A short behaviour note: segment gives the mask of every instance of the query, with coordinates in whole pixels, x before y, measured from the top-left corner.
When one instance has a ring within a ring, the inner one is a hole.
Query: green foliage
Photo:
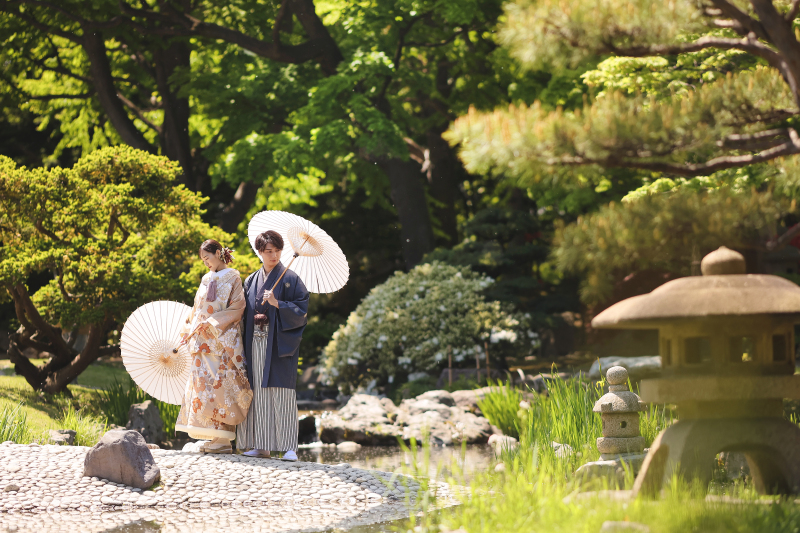
[[[437,372],[447,364],[448,350],[452,350],[453,360],[456,365],[466,360],[471,362],[475,353],[483,353],[483,342],[489,342],[491,356],[503,358],[507,353],[524,354],[539,340],[533,331],[530,316],[515,312],[511,306],[497,302],[487,302],[481,293],[494,281],[469,270],[439,263],[418,265],[408,273],[398,272],[384,283],[374,288],[337,332],[325,350],[324,377],[330,381],[354,387],[382,385],[396,381],[401,384],[413,373]]]
[[[638,195],[630,201],[619,204],[612,203],[593,214],[579,218],[576,223],[562,228],[556,236],[553,254],[559,268],[567,272],[581,275],[583,279],[581,294],[583,300],[593,304],[610,296],[617,278],[629,272],[651,269],[686,275],[690,273],[691,262],[722,245],[734,248],[746,247],[757,241],[763,233],[774,234],[776,221],[792,209],[792,205],[767,193],[757,194],[743,194],[726,187],[700,192],[688,186],[666,193]],[[668,186],[667,182],[655,182],[654,187]]]
[[[660,99],[670,98],[674,95],[684,95],[694,90],[697,86],[723,79],[728,73],[755,67],[757,63],[756,58],[740,50],[725,50],[708,49],[671,57],[611,57],[599,63],[595,69],[586,72],[580,76],[587,86],[597,91],[596,98],[602,98],[606,93],[619,92],[630,95],[642,94]],[[727,35],[720,31],[708,33],[712,35],[722,37]]]
[[[441,248],[425,256],[425,262],[439,261],[450,264],[468,266],[473,270],[496,280],[484,293],[488,299],[512,302],[525,311],[534,311],[534,303],[539,304],[545,284],[536,275],[539,265],[546,260],[549,251],[542,234],[543,224],[528,211],[520,209],[487,208],[477,212],[463,227],[464,241],[451,248]]]
[[[99,330],[99,344],[107,344],[109,332],[116,330],[134,309],[148,301],[167,299],[191,302],[200,277],[206,270],[197,254],[199,244],[210,237],[229,244],[231,236],[201,221],[203,198],[173,183],[180,170],[177,165],[166,158],[125,147],[113,147],[96,151],[81,158],[71,169],[18,167],[8,158],[0,156],[0,283],[27,313],[22,343],[37,333],[45,341],[51,336],[35,315],[40,315],[47,324],[56,325],[66,331],[87,326]],[[56,371],[70,361],[74,355],[58,344],[50,348],[61,364],[50,366]],[[44,276],[48,283],[29,296],[25,284],[31,276]],[[96,359],[99,345],[87,347],[86,362]],[[58,388],[67,385],[63,380],[54,380]],[[28,297],[35,308],[35,312],[29,307]]]
[[[519,439],[521,423],[520,410],[520,402],[523,401],[523,396],[519,390],[513,387],[508,382],[504,385],[501,381],[497,381],[486,396],[478,402],[478,407],[486,418],[506,435]]]
[[[690,0],[682,0],[671,2],[652,2],[648,0],[581,0],[568,4],[555,0],[518,0],[505,5],[506,21],[500,35],[500,40],[522,64],[531,69],[573,67],[588,58],[616,50],[679,42],[681,36],[687,33],[702,33],[710,27],[703,19],[699,4]]]
[[[470,172],[503,174],[534,184],[555,165],[575,166],[646,167],[647,162],[680,163],[698,158],[711,158],[729,149],[718,144],[719,140],[735,133],[757,131],[748,126],[758,127],[778,121],[785,116],[784,109],[793,105],[792,95],[779,73],[768,68],[756,68],[699,87],[694,91],[663,100],[643,95],[627,96],[618,92],[612,92],[574,112],[548,111],[537,103],[532,106],[514,106],[488,114],[481,114],[474,110],[457,120],[447,135],[451,142],[461,144],[461,157]],[[594,175],[601,175],[598,167]]]
[[[34,296],[38,309],[49,321],[67,326],[89,324],[107,317],[122,319],[144,301],[167,298],[189,302],[197,280],[188,273],[200,263],[196,250],[199,242],[214,236],[230,239],[199,220],[201,198],[181,187],[171,187],[179,168],[167,159],[125,147],[100,150],[84,157],[71,169],[20,169],[6,158],[0,162],[0,196],[3,208],[0,218],[0,235],[3,245],[0,266],[0,282],[6,285],[23,283],[30,274],[46,271],[52,272],[55,278]]]
[[[8,405],[4,406],[0,411],[0,442],[12,441],[15,443],[26,443],[28,439],[29,428],[28,427],[27,414],[22,409],[23,404],[19,403],[14,406]]]

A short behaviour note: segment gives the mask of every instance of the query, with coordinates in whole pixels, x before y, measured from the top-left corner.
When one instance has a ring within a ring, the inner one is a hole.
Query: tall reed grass
[[[601,490],[617,488],[608,480],[596,480],[590,484],[575,477],[574,472],[579,465],[597,458],[595,439],[601,435],[600,415],[590,410],[602,393],[602,384],[589,385],[573,380],[547,382],[548,394],[532,402],[531,409],[519,417],[520,442],[516,450],[504,451],[499,460],[504,463],[504,471],[496,473],[492,470],[467,478],[455,463],[447,469],[454,473],[448,482],[466,487],[466,494],[459,498],[462,505],[435,512],[436,497],[432,485],[426,485],[429,497],[422,499],[399,530],[417,533],[436,533],[459,530],[471,533],[562,532],[597,533],[605,521],[636,522],[645,524],[652,533],[697,531],[706,533],[739,532],[778,533],[800,531],[800,508],[793,500],[776,498],[766,500],[755,493],[751,484],[741,482],[714,488],[709,492],[724,495],[729,499],[706,499],[706,487],[674,477],[658,501],[624,498],[611,498],[602,492],[585,492],[591,489]],[[641,417],[640,427],[648,443],[674,420],[671,411],[660,406],[651,406]],[[498,390],[489,394],[498,396],[486,405],[506,405],[508,413],[515,412],[506,392]],[[421,467],[412,460],[407,473],[422,477],[430,467]],[[553,441],[572,446],[573,453],[557,454],[552,445]],[[633,475],[628,474],[623,489],[632,487]],[[426,445],[415,453],[425,461]]]
[[[20,403],[15,406],[5,406],[0,412],[0,442],[10,441],[20,444],[29,442],[30,431],[28,426],[27,415],[22,409],[23,404]]]
[[[123,426],[127,424],[130,407],[135,404],[150,400],[155,403],[164,422],[164,429],[167,439],[175,434],[175,425],[181,406],[166,403],[154,398],[138,387],[129,376],[127,382],[120,382],[115,378],[109,387],[100,391],[103,411],[108,418],[109,424]]]
[[[520,434],[521,420],[519,415],[520,403],[523,399],[522,393],[517,389],[499,380],[493,384],[490,379],[490,392],[483,399],[478,402],[478,406],[484,416],[504,434],[518,439]]]

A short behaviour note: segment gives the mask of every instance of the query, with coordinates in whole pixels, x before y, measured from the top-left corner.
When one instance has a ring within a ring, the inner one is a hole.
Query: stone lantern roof
[[[653,328],[668,322],[685,319],[758,315],[782,315],[790,319],[796,319],[800,314],[800,286],[778,276],[757,274],[745,274],[745,262],[742,255],[724,246],[704,257],[701,264],[702,276],[685,277],[670,281],[647,294],[633,297],[617,303],[599,314],[592,321],[592,326],[598,328]]]

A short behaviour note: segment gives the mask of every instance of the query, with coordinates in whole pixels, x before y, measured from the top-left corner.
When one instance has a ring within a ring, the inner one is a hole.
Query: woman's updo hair
[[[219,258],[227,265],[231,263],[233,260],[232,250],[226,247],[224,247],[217,241],[213,239],[205,240],[200,247],[200,251],[205,251],[217,255],[217,252],[220,252]]]
[[[255,247],[258,252],[262,252],[266,249],[267,245],[272,244],[273,247],[283,251],[284,245],[283,239],[279,233],[273,230],[268,230],[256,236]]]

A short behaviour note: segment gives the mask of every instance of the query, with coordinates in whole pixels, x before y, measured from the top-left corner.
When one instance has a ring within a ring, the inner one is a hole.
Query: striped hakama
[[[262,388],[262,372],[255,370],[264,369],[267,346],[267,332],[256,327],[253,337],[252,353],[253,363],[253,399],[246,419],[237,428],[236,447],[241,450],[253,448],[270,451],[282,451],[297,450],[298,440],[298,414],[296,400],[296,391],[292,389],[274,387]]]

